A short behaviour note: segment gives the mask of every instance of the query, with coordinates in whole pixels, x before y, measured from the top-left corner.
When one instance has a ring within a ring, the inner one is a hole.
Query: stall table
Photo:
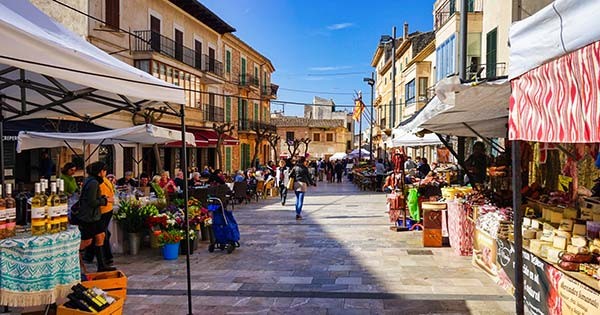
[[[65,298],[71,291],[71,287],[79,282],[81,277],[79,259],[80,233],[77,227],[70,227],[67,231],[39,236],[32,236],[28,234],[18,235],[13,238],[0,240],[0,305],[12,307],[27,307],[51,304],[61,298]]]

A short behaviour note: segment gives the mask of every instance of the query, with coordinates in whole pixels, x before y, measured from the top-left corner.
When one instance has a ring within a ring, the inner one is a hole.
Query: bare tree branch
[[[281,137],[274,132],[270,132],[267,136],[267,139],[272,148],[274,153],[275,159],[277,159],[279,158],[277,146],[279,141],[281,140]]]
[[[217,159],[215,167],[217,169],[222,169],[222,154],[221,149],[225,134],[226,135],[231,135],[235,127],[231,122],[221,123],[222,124],[213,123],[212,129],[217,133],[218,137],[216,149]]]

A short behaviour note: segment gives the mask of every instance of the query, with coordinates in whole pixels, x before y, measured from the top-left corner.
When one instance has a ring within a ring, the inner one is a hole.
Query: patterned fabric
[[[467,209],[464,203],[456,201],[448,201],[448,214],[449,236],[450,244],[457,255],[464,256],[472,256],[473,245],[474,225],[468,218]]]
[[[511,81],[512,93],[510,98],[509,135],[510,140],[520,140],[542,142],[565,143],[591,143],[600,142],[600,42],[596,42],[545,64]]]
[[[80,281],[79,255],[80,233],[77,227],[70,227],[67,231],[59,233],[40,236],[23,235],[0,241],[0,305],[7,305],[13,307],[26,307],[53,303],[59,298],[64,298],[70,291],[70,287]]]

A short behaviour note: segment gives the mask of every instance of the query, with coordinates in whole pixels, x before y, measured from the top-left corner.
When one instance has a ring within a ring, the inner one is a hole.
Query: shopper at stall
[[[188,182],[188,186],[190,187],[194,187],[203,186],[204,184],[204,183],[201,178],[201,174],[198,172],[194,172],[193,174],[192,172],[192,177]]]
[[[61,178],[64,182],[64,193],[70,196],[71,195],[76,191],[77,191],[78,187],[77,183],[73,175],[74,175],[77,169],[74,163],[68,162],[62,167],[61,171],[60,180]]]
[[[107,172],[105,163],[100,161],[90,164],[86,169],[88,176],[84,183],[79,201],[79,211],[74,214],[79,222],[79,229],[81,233],[80,254],[80,260],[85,249],[93,243],[97,261],[97,268],[98,272],[107,271],[114,271],[116,268],[108,266],[104,253],[103,248],[106,236],[105,232],[106,228],[102,220],[102,209],[109,206],[109,202],[115,201],[102,194],[101,185]],[[82,270],[86,269],[82,263]]]
[[[123,186],[138,187],[138,183],[136,179],[133,176],[133,172],[131,171],[126,171],[123,178],[121,178],[117,181],[116,185],[119,186]]]
[[[296,166],[292,170],[290,177],[294,179],[294,183],[293,187],[295,192],[296,198],[296,203],[295,207],[296,213],[296,220],[303,220],[301,215],[304,199],[305,194],[308,189],[308,185],[316,186],[311,177],[309,171],[307,167],[308,164],[305,157],[300,157],[297,162]]]
[[[465,162],[465,166],[469,174],[469,180],[472,186],[486,182],[486,174],[487,166],[489,166],[489,159],[485,152],[485,146],[483,142],[479,141],[474,143],[473,148],[473,152]]]
[[[156,175],[152,178],[152,182],[150,184],[150,193],[154,193],[157,198],[165,198],[165,193],[164,189],[160,186],[161,176],[157,175]]]
[[[171,195],[175,193],[177,189],[175,182],[170,178],[169,173],[168,171],[163,171],[161,174],[159,184],[163,191],[169,195]]]
[[[376,173],[377,187],[377,191],[380,191],[380,189],[382,186],[383,181],[386,172],[385,167],[383,163],[383,159],[378,159],[375,165]]]
[[[410,156],[408,156],[406,162],[404,164],[404,168],[407,172],[411,172],[410,171],[417,168],[417,164],[414,162]]]
[[[338,161],[336,161],[334,168],[337,179],[336,183],[340,183],[342,182],[342,178],[344,171],[344,165],[342,162]]]
[[[104,227],[105,237],[104,244],[102,248],[107,266],[113,264],[113,256],[110,241],[111,234],[108,228],[108,226],[113,215],[114,202],[115,190],[113,182],[111,181],[111,174],[104,176],[103,181],[99,186],[99,190],[101,195],[106,197],[108,203],[104,206],[100,206],[101,220]],[[95,251],[90,247],[85,249],[84,262],[89,263],[93,263]],[[114,175],[112,177],[114,180]]]
[[[276,185],[279,189],[279,193],[281,202],[281,205],[284,206],[286,201],[287,195],[287,184],[289,180],[290,173],[290,169],[286,166],[286,162],[284,160],[280,160],[279,165],[276,172]]]
[[[429,173],[431,170],[431,168],[429,164],[427,159],[423,157],[423,158],[420,159],[420,164],[417,168],[418,172],[418,177],[422,179],[426,177]]]
[[[221,169],[216,169],[211,175],[209,179],[209,184],[214,186],[223,185],[225,184],[225,179],[223,173]]]

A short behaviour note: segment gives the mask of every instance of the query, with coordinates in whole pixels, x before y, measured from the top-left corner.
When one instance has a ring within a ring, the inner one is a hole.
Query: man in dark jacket
[[[307,167],[307,162],[305,157],[300,157],[296,165],[292,170],[290,177],[294,179],[294,187],[293,187],[296,197],[296,203],[295,207],[296,211],[296,220],[302,220],[301,212],[303,206],[304,196],[308,188],[308,185],[316,186],[311,176]]]

